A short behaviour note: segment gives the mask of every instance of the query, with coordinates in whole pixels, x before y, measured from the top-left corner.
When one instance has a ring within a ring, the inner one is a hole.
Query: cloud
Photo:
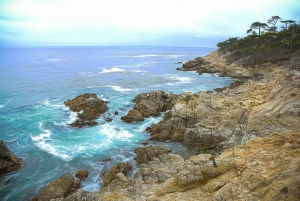
[[[5,31],[0,33],[0,41],[13,44],[26,45],[50,44],[61,45],[139,45],[164,44],[164,41],[169,41],[167,45],[173,42],[182,46],[185,40],[189,45],[193,39],[197,45],[202,41],[211,41],[213,47],[215,42],[212,38],[221,39],[233,36],[243,36],[251,23],[255,21],[266,21],[273,15],[278,15],[285,19],[293,19],[300,7],[295,0],[261,0],[243,1],[229,0],[225,1],[221,0],[200,1],[194,0],[128,0],[124,1],[116,0],[105,1],[97,0],[29,0],[25,1],[19,0],[2,0],[0,4],[0,30]]]

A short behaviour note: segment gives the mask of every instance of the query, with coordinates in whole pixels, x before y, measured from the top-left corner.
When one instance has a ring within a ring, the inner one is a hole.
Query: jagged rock
[[[80,187],[80,182],[74,179],[71,174],[68,174],[50,183],[49,184],[46,188],[44,188],[37,198],[34,199],[34,201],[44,201],[59,198],[64,198],[73,193]]]
[[[158,145],[155,149],[153,146],[141,147],[138,148],[134,151],[136,154],[137,155],[136,160],[139,164],[146,163],[153,160],[153,159],[158,157],[159,156],[163,154],[167,154],[171,152],[171,149],[162,145]]]
[[[83,126],[93,126],[97,124],[98,123],[94,120],[96,119],[102,114],[106,112],[108,108],[103,100],[99,99],[97,95],[95,94],[88,93],[75,97],[74,99],[65,101],[64,104],[70,108],[73,112],[77,112],[78,119],[73,123],[69,124],[72,126],[81,128]]]
[[[16,157],[16,155],[10,151],[8,147],[6,146],[2,140],[0,140],[0,174],[4,174],[18,169],[19,168],[23,165],[23,163],[22,159]]]
[[[103,180],[103,186],[106,186],[114,180],[117,179],[117,174],[120,173],[124,173],[122,174],[126,175],[132,170],[132,166],[131,163],[127,162],[125,163],[118,163],[114,166],[113,166],[109,172],[104,175]]]
[[[79,169],[75,175],[75,177],[81,181],[85,180],[88,176],[89,174],[87,170],[80,169],[80,171]]]
[[[128,114],[125,116],[120,118],[125,122],[130,123],[135,121],[137,122],[144,121],[144,118],[141,113],[137,110],[129,110]]]
[[[258,137],[237,147],[225,150],[220,156],[216,157],[209,154],[201,154],[193,156],[185,161],[178,155],[168,154],[161,155],[149,162],[141,164],[140,169],[132,179],[128,178],[122,173],[116,174],[116,179],[103,188],[99,192],[91,193],[80,191],[66,198],[67,201],[76,198],[79,200],[137,200],[141,201],[152,200],[163,200],[167,201],[182,200],[202,200],[206,201],[215,200],[240,200],[244,199],[251,200],[299,200],[300,192],[299,187],[300,171],[300,132],[292,133],[276,133],[266,137]]]
[[[108,122],[108,123],[113,121],[113,119],[111,118],[106,118],[105,121]]]
[[[159,91],[146,93],[142,93],[136,96],[134,100],[133,100],[136,104],[134,107],[134,109],[139,111],[142,115],[143,117],[158,116],[159,116],[161,112],[164,112],[172,108],[175,103],[178,96],[174,94],[170,93],[168,94],[160,90]]]

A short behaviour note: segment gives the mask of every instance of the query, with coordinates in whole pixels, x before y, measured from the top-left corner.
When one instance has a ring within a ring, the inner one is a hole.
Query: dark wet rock
[[[4,174],[18,169],[19,168],[23,165],[23,163],[22,159],[16,157],[16,155],[10,151],[8,147],[6,146],[2,140],[0,140],[0,174]]]
[[[119,114],[118,111],[115,111],[114,115],[118,115]]]
[[[201,66],[209,64],[209,63],[204,60],[205,59],[201,57],[197,57],[199,58],[196,58],[193,60],[188,61],[183,64],[182,68],[178,68],[178,70],[187,71],[192,71],[199,70],[199,69]]]
[[[117,179],[117,174],[120,173],[124,173],[122,174],[126,175],[132,170],[132,166],[131,163],[127,162],[125,163],[118,163],[110,169],[110,171],[104,175],[103,180],[103,186],[106,186],[114,180]]]
[[[46,188],[44,188],[37,198],[34,199],[34,201],[47,201],[53,199],[66,197],[71,194],[77,191],[77,188],[78,190],[80,186],[80,182],[74,179],[71,174],[68,174],[56,180],[51,182]]]
[[[114,120],[111,118],[106,118],[105,121],[108,122],[112,122]]]
[[[106,158],[101,160],[103,161],[101,162],[107,162],[111,161],[111,158]]]
[[[135,122],[139,122],[144,121],[144,118],[141,113],[137,110],[129,110],[128,114],[125,116],[120,118],[123,120],[123,121],[128,123]]]
[[[93,126],[97,124],[96,119],[102,114],[106,112],[108,108],[107,107],[104,101],[98,98],[96,94],[87,93],[73,98],[75,99],[65,101],[64,104],[70,108],[73,112],[77,112],[78,119],[73,123],[69,124],[72,126],[81,128],[83,126]]]
[[[236,80],[232,83],[230,84],[232,85],[225,87],[220,88],[216,88],[213,90],[217,92],[220,93],[225,90],[228,89],[233,89],[245,83],[245,80]]]
[[[75,175],[75,177],[81,181],[85,180],[88,176],[89,174],[87,170],[81,169],[80,170],[79,169]]]
[[[142,142],[141,144],[145,146],[149,144],[149,142]]]
[[[163,91],[159,90],[155,92],[143,93],[142,93],[136,96],[134,100],[133,100],[136,104],[134,107],[134,109],[139,111],[142,115],[144,117],[159,116],[161,113],[171,109],[176,102],[178,95],[176,95],[172,93],[166,93]]]
[[[158,158],[161,155],[171,153],[171,149],[162,145],[158,145],[157,147],[150,146],[144,147],[140,147],[136,149],[135,150],[136,156],[137,154],[136,160],[139,164],[146,163],[153,160],[154,158]]]

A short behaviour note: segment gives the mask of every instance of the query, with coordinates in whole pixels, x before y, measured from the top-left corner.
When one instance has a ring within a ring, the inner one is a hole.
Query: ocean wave
[[[86,76],[96,76],[91,72],[76,72],[79,74]]]
[[[133,89],[123,88],[119,86],[115,86],[107,85],[104,87],[109,87],[114,90],[117,91],[122,92],[123,93],[132,91],[136,91],[138,89]]]
[[[147,71],[132,70],[127,70],[116,67],[112,67],[114,68],[108,69],[104,68],[100,73],[102,74],[107,73],[143,73]],[[138,66],[135,67],[138,68]]]
[[[107,123],[105,124],[101,127],[100,133],[103,134],[107,135],[109,138],[120,139],[127,139],[133,137],[133,133],[132,135],[129,131],[123,129],[112,126],[110,126],[112,125]]]
[[[4,105],[0,105],[0,109],[5,107],[4,106]]]
[[[64,61],[66,59],[55,58],[52,58],[48,59],[48,61]]]
[[[128,57],[139,58],[154,57],[172,58],[176,58],[184,56],[185,56],[187,55],[177,54],[172,54],[165,53],[161,54],[149,54],[133,55],[124,55],[120,57]]]
[[[51,130],[45,129],[44,130],[42,126],[43,124],[41,121],[39,124],[39,128],[41,131],[41,133],[39,135],[35,136],[31,136],[31,138],[33,141],[40,149],[45,151],[50,154],[58,157],[66,161],[70,161],[72,159],[69,155],[65,154],[58,153],[57,150],[48,142],[51,142],[51,134],[52,134]]]

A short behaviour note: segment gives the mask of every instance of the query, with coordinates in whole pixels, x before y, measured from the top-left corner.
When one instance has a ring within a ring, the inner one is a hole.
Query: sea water
[[[162,116],[148,118],[143,122],[126,124],[119,119],[135,106],[132,101],[138,93],[161,90],[178,94],[188,91],[195,92],[208,90],[229,85],[232,79],[209,74],[198,75],[194,72],[177,71],[176,68],[181,67],[181,63],[199,56],[205,56],[211,52],[214,48],[138,47],[6,47],[0,49],[0,139],[19,157],[25,161],[25,165],[18,170],[0,177],[0,200],[33,200],[48,183],[68,173],[74,175],[78,169],[85,169],[89,171],[89,178],[82,183],[81,189],[89,191],[98,191],[102,184],[101,175],[116,163],[130,161],[134,166],[132,174],[139,170],[134,159],[134,149],[149,139],[149,135],[145,131],[147,127],[162,120]],[[97,120],[98,125],[93,127],[73,128],[68,125],[76,120],[77,115],[62,103],[68,99],[72,99],[83,93],[96,93],[100,99],[107,101],[108,111]],[[177,153],[183,154],[185,147],[175,143],[165,143]],[[109,124],[105,121],[107,117],[114,119]],[[110,162],[102,162],[107,158],[111,158]],[[113,115],[117,110],[120,115]]]

